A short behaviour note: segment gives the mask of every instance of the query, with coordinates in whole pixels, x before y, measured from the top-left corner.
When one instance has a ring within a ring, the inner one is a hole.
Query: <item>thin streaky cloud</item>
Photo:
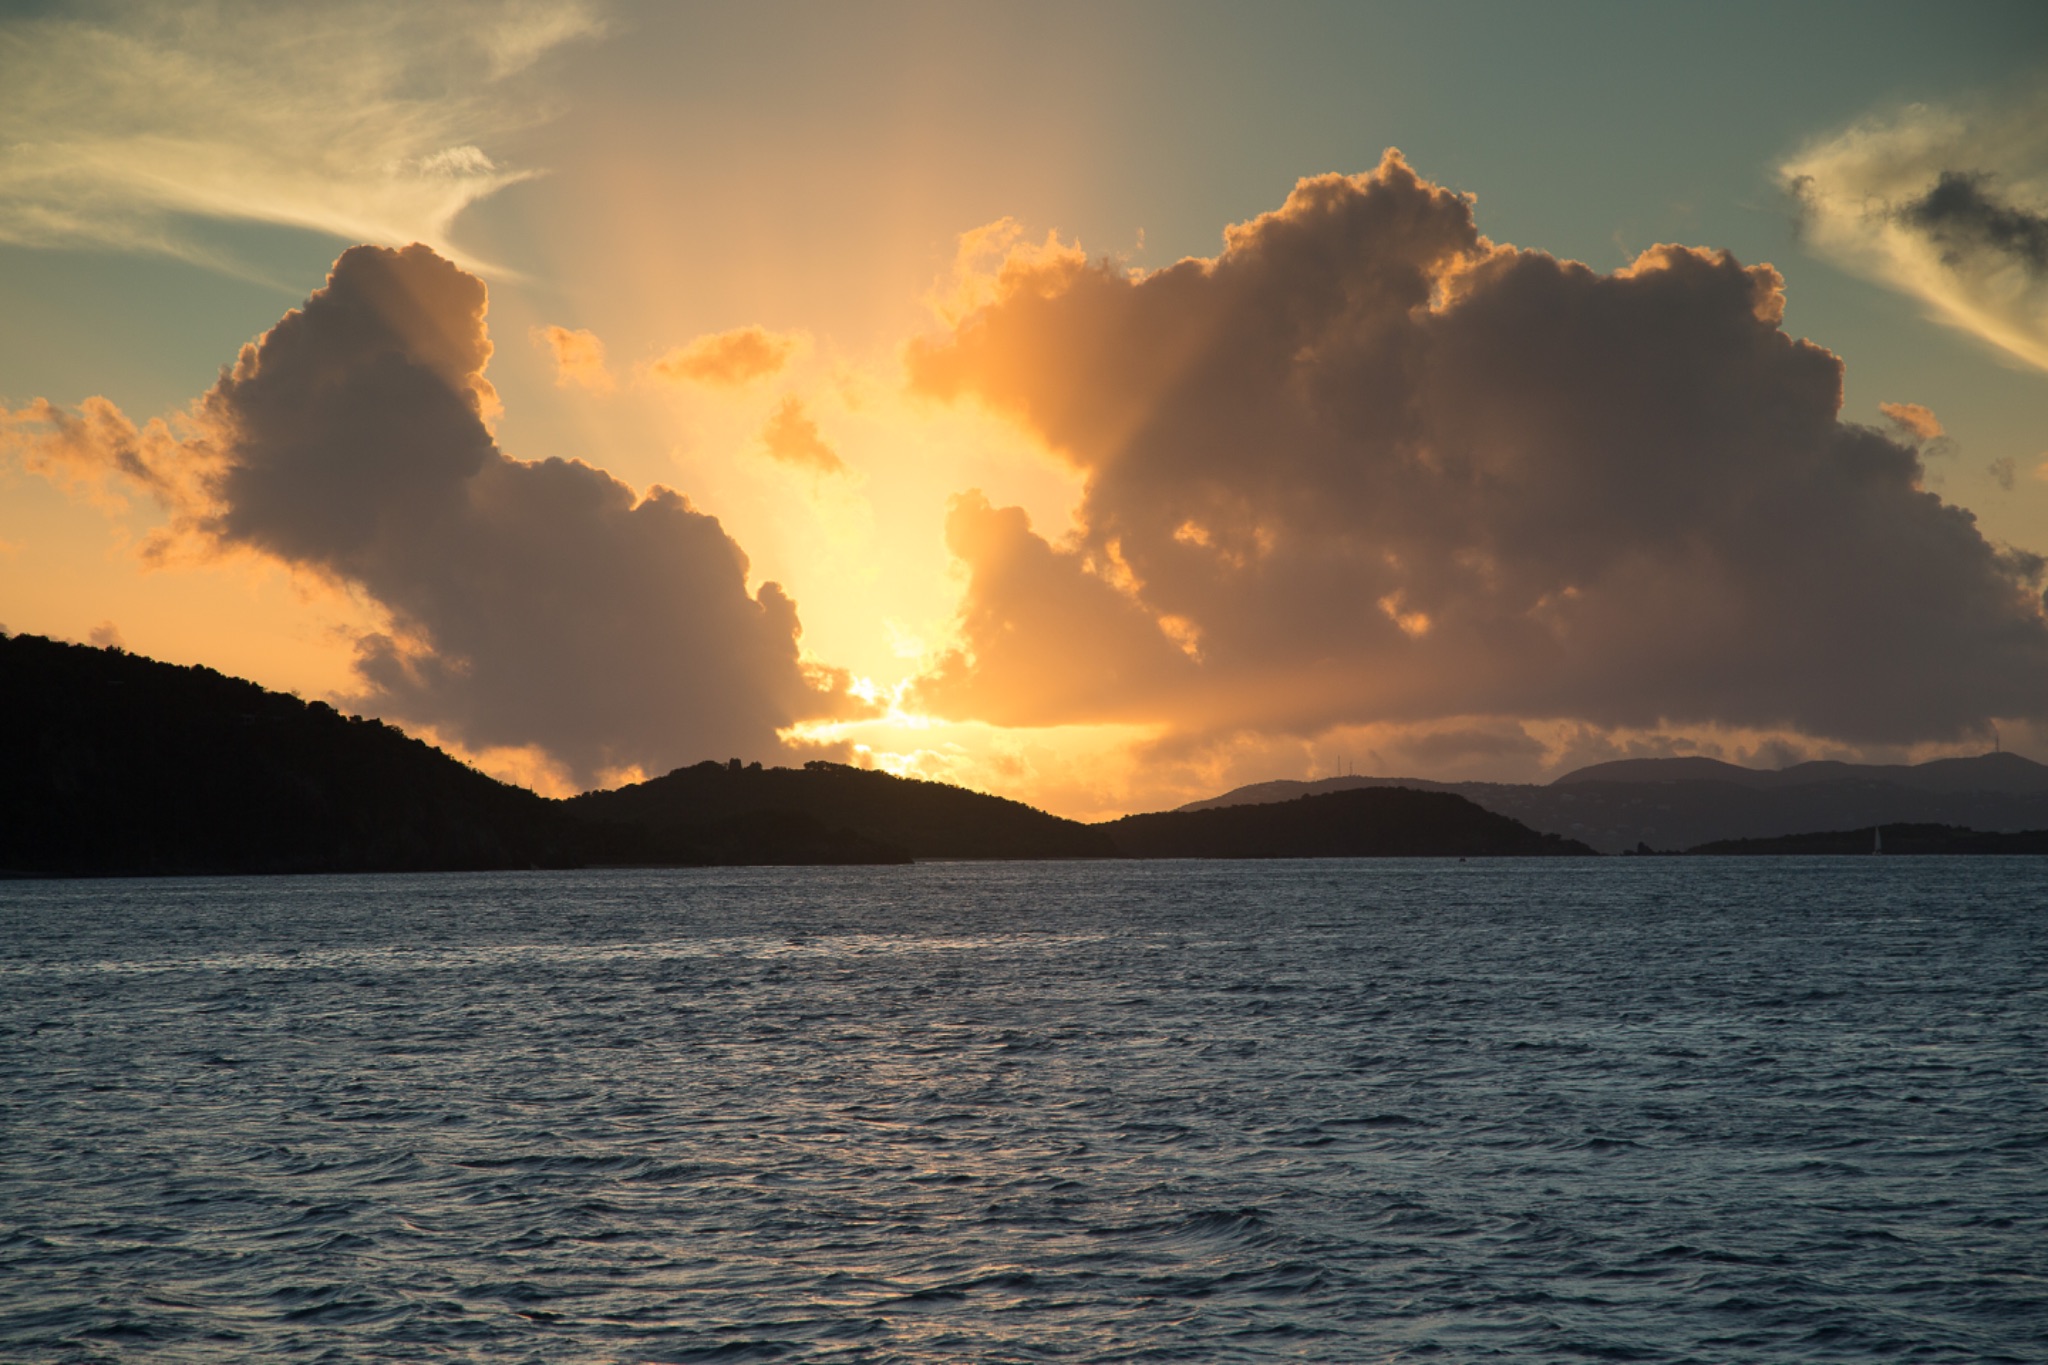
[[[43,16],[0,23],[0,121],[10,132],[0,150],[0,242],[36,247],[79,246],[173,256],[215,269],[223,263],[180,226],[180,217],[276,224],[388,245],[419,241],[472,268],[489,268],[452,244],[452,226],[465,207],[537,171],[507,164],[491,147],[507,134],[552,116],[554,107],[519,76],[555,46],[602,30],[597,14],[587,7],[472,3],[417,9],[386,3],[340,4],[313,10],[236,3],[59,10]]]

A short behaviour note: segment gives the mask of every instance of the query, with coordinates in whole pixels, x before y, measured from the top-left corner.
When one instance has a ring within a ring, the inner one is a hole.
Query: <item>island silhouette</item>
[[[122,651],[17,634],[0,641],[0,874],[23,876],[172,875],[903,862],[924,859],[1515,857],[1685,850],[1706,854],[2048,853],[2048,767],[2009,754],[1892,768],[1810,763],[1770,774],[1704,759],[1634,760],[1581,770],[1544,787],[1376,778],[1259,784],[1185,807],[1089,825],[957,786],[814,760],[798,769],[709,760],[622,788],[556,800],[492,778],[396,728],[199,667],[168,664]]]
[[[1734,841],[1772,840],[1817,831],[1862,831],[1862,851],[1870,851],[1872,829],[1888,825],[1940,826],[2003,833],[2048,829],[2048,766],[2006,752],[1909,765],[1864,765],[1830,761],[1802,763],[1778,770],[1750,769],[1700,756],[1620,760],[1583,767],[1544,785],[1438,781],[1409,777],[1342,776],[1313,781],[1283,780],[1250,785],[1181,807],[1185,811],[1293,800],[1301,796],[1389,786],[1455,794],[1537,830],[1583,841],[1602,852],[1721,850]]]

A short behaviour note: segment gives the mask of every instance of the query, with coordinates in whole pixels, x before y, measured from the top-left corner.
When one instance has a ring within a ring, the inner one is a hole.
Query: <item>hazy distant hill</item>
[[[1291,800],[1128,816],[1102,825],[1124,857],[1179,858],[1544,856],[1593,854],[1594,850],[1579,842],[1540,833],[1453,794],[1392,787],[1302,796]]]
[[[1720,840],[1762,838],[1899,823],[1960,826],[1986,831],[2048,829],[2048,767],[2008,753],[1904,766],[1809,763],[1778,771],[1753,770],[1702,758],[1624,760],[1577,770],[1546,786],[1471,782],[1445,783],[1406,778],[1340,777],[1311,783],[1283,781],[1251,785],[1180,808],[1190,810],[1292,799],[1302,794],[1394,786],[1453,793],[1542,831],[1580,839],[1607,853],[1643,846],[1681,850]]]
[[[2029,794],[2048,793],[2048,766],[2008,752],[1934,760],[1918,765],[1864,765],[1833,761],[1811,761],[1776,770],[1749,769],[1709,758],[1691,757],[1620,760],[1583,767],[1555,779],[1554,786],[1599,782],[1663,784],[1691,780],[1718,780],[1758,789],[1778,789],[1843,781],[1885,783],[1930,792]]]
[[[656,832],[686,829],[707,820],[744,813],[791,812],[919,858],[1028,859],[1114,856],[1114,847],[1100,831],[1014,801],[941,783],[909,779],[832,763],[812,762],[800,770],[703,762],[639,784],[578,796],[565,803],[570,813],[584,821]]]
[[[345,717],[323,703],[307,703],[204,668],[175,666],[127,654],[23,635],[0,641],[0,871],[52,874],[121,874],[455,869],[553,865],[581,860],[576,836],[541,797],[483,775],[379,722]]]

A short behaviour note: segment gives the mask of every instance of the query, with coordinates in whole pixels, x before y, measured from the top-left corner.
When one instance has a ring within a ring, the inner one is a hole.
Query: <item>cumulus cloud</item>
[[[531,329],[530,336],[534,342],[550,351],[557,366],[556,382],[559,387],[580,387],[599,393],[611,392],[616,383],[606,363],[606,352],[602,340],[591,331],[551,325]]]
[[[392,246],[419,240],[460,261],[448,232],[464,207],[529,174],[490,154],[491,141],[551,114],[549,103],[516,78],[548,50],[601,29],[591,7],[502,0],[457,0],[424,8],[377,0],[343,0],[312,7],[218,0],[209,3],[41,7],[0,25],[0,242],[160,252],[222,265],[183,221],[187,216],[284,224]]]
[[[2048,711],[2048,649],[2038,557],[1988,545],[1968,513],[1926,492],[1914,447],[1839,418],[1843,366],[1829,351],[1783,333],[1781,278],[1721,252],[1660,245],[1611,275],[1481,237],[1470,199],[1425,182],[1392,152],[1372,174],[1304,179],[1280,209],[1228,230],[1223,253],[1140,275],[1052,244],[1003,263],[980,306],[907,353],[912,388],[937,398],[973,398],[1028,425],[1086,477],[1074,529],[1056,541],[972,494],[955,503],[948,540],[969,574],[957,649],[921,678],[915,700],[936,714],[1017,724],[1160,720],[1184,734],[1317,733],[1341,724],[1401,722],[1512,736],[1497,720],[1547,720],[1644,729],[1672,724],[1789,731],[1857,743],[1915,742],[1976,733],[1988,718]]]
[[[765,426],[761,435],[762,447],[771,457],[779,461],[823,473],[843,473],[846,467],[838,454],[822,439],[816,422],[809,416],[801,399],[791,394],[784,398]]]
[[[1922,301],[1935,318],[1971,333],[2036,367],[2048,368],[2048,91],[2003,104],[1948,106],[1917,104],[1876,115],[1813,141],[1779,168],[1780,179],[1800,204],[1805,237],[1821,255]]]
[[[693,382],[715,387],[736,388],[781,372],[807,340],[801,333],[775,333],[755,324],[727,331],[701,336],[649,363],[649,373],[658,380],[672,383]]]
[[[920,700],[939,709],[1005,725],[1037,725],[1071,720],[1149,720],[1187,690],[1196,677],[1191,663],[1145,606],[1083,566],[1076,554],[1062,554],[1032,531],[1021,508],[994,508],[983,494],[975,490],[952,499],[945,530],[949,551],[973,570],[973,581],[958,624],[973,653],[951,652],[920,683]]]
[[[250,346],[185,416],[138,428],[101,399],[75,415],[40,404],[10,415],[9,431],[30,465],[80,481],[99,477],[150,492],[174,511],[175,533],[219,547],[244,547],[355,586],[388,609],[394,628],[358,641],[363,706],[430,727],[476,751],[538,744],[582,782],[634,765],[651,772],[707,756],[775,753],[780,728],[835,711],[842,682],[800,661],[796,604],[773,582],[749,592],[747,558],[718,522],[659,486],[640,496],[601,470],[575,460],[514,461],[499,450],[485,421],[498,401],[483,372],[490,355],[483,282],[418,244],[401,250],[355,247],[338,259],[326,286]]]

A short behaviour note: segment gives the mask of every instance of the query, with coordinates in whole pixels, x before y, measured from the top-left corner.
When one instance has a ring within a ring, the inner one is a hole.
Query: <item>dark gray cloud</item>
[[[184,529],[216,544],[247,547],[358,587],[390,612],[395,629],[359,641],[360,707],[435,729],[472,748],[539,745],[583,783],[632,764],[654,771],[707,757],[774,754],[779,728],[840,706],[832,681],[799,663],[797,608],[774,582],[749,592],[746,556],[715,519],[664,487],[641,496],[603,471],[575,460],[514,461],[499,449],[486,422],[498,400],[482,373],[491,354],[483,282],[417,244],[401,250],[357,246],[337,260],[326,286],[250,346],[188,415],[188,434],[175,442],[161,423],[139,432],[101,401],[75,419],[42,405],[23,415],[48,427],[44,464],[98,465],[150,490],[178,512]]]
[[[1393,153],[1372,175],[1303,180],[1281,209],[1229,230],[1224,253],[1138,277],[1071,252],[1011,263],[991,304],[909,353],[912,386],[936,397],[975,397],[1031,426],[1087,476],[1077,533],[1058,547],[1028,530],[1020,512],[967,502],[955,516],[1001,531],[954,538],[971,575],[959,651],[926,677],[920,700],[943,713],[1015,722],[1164,719],[1183,731],[1312,733],[1335,724],[1487,717],[1777,728],[1862,744],[1959,737],[1994,717],[2048,710],[2048,648],[2037,558],[1989,546],[1968,514],[1923,489],[1916,450],[1876,430],[1839,421],[1843,368],[1834,354],[1783,332],[1780,277],[1723,253],[1661,245],[1614,275],[1481,238],[1468,199],[1425,182]]]
[[[1928,193],[1906,204],[1899,212],[1900,221],[1925,232],[1942,247],[1945,262],[1958,267],[1970,254],[1987,251],[2017,262],[2034,275],[2048,275],[2048,216],[2001,201],[1990,190],[1991,177],[1984,173],[1944,170]]]

